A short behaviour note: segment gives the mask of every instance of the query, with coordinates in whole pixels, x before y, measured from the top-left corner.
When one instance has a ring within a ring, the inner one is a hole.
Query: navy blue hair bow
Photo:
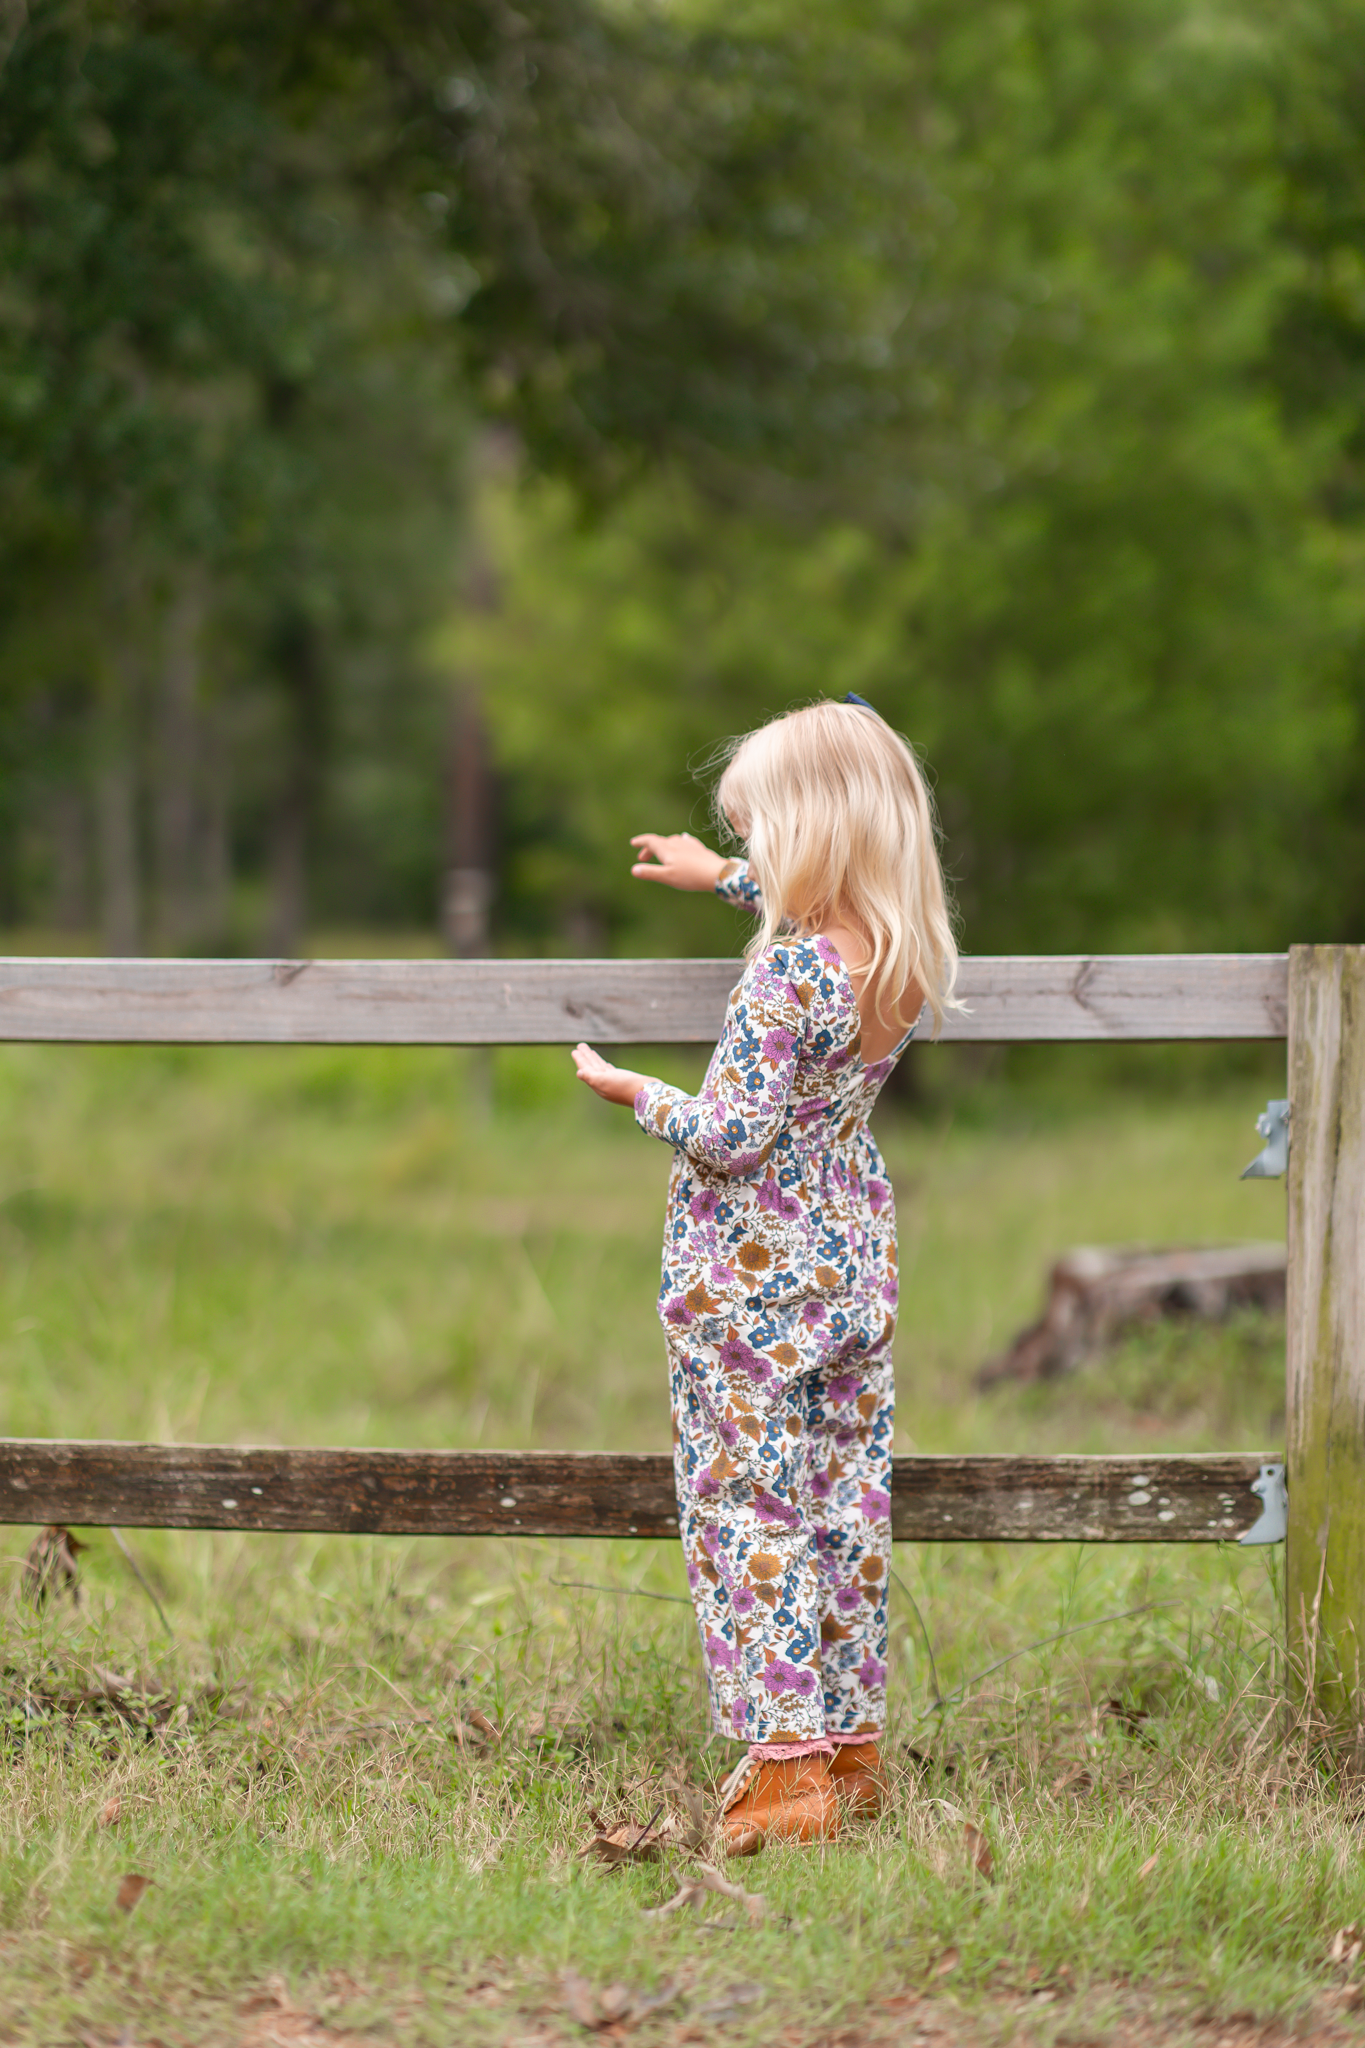
[[[845,697],[844,702],[867,710],[875,715],[879,716],[874,707],[863,697],[850,691]]]

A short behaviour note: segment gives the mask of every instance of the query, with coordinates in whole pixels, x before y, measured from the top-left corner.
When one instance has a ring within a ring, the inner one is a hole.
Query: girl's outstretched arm
[[[715,888],[722,870],[727,864],[725,858],[689,833],[671,834],[642,833],[633,836],[630,842],[638,854],[630,872],[635,878],[659,881],[683,891],[708,892]]]
[[[750,876],[747,862],[715,852],[691,834],[660,835],[647,833],[635,835],[630,842],[639,855],[631,870],[635,878],[659,881],[683,891],[713,892],[726,900],[758,911],[762,906],[761,894]]]
[[[768,949],[752,965],[732,997],[704,1094],[694,1097],[660,1080],[645,1080],[634,1097],[635,1115],[643,1130],[706,1164],[734,1177],[749,1173],[765,1161],[782,1130],[806,1025],[805,1013],[790,975],[788,948],[780,945]]]
[[[642,1088],[659,1085],[632,1071],[618,1069],[585,1043],[580,1042],[572,1051],[577,1077],[605,1100],[631,1107]]]

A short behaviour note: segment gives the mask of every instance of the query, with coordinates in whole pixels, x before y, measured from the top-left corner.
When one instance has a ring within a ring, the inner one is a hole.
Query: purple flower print
[[[763,1056],[770,1067],[780,1067],[784,1059],[790,1059],[796,1048],[796,1039],[780,1024],[775,1024],[771,1031],[765,1032],[763,1040]]]
[[[775,1696],[784,1692],[794,1692],[805,1697],[811,1696],[817,1688],[816,1673],[807,1667],[798,1667],[780,1658],[775,1658],[763,1671],[762,1682],[769,1693]]]
[[[886,1676],[886,1665],[869,1652],[857,1672],[858,1681],[868,1689],[879,1688],[885,1684]]]
[[[717,1419],[716,1426],[717,1433],[727,1450],[733,1451],[739,1443],[741,1433],[737,1425],[727,1416],[722,1416]]]
[[[866,1487],[863,1492],[859,1505],[864,1518],[868,1520],[882,1520],[889,1517],[891,1504],[889,1495],[885,1490],[875,1487]]]
[[[735,1285],[736,1275],[733,1267],[721,1261],[714,1261],[709,1268],[709,1276],[712,1286],[724,1288]]]
[[[894,1307],[898,1301],[898,1283],[894,1277],[884,1284],[880,1291],[882,1300],[889,1306]]]
[[[835,1605],[845,1614],[854,1612],[862,1603],[863,1594],[857,1585],[846,1585],[839,1588],[835,1596]]]
[[[844,1372],[830,1378],[826,1386],[832,1403],[837,1407],[846,1405],[857,1398],[861,1383],[860,1378],[851,1372]]]
[[[817,1500],[825,1501],[831,1498],[832,1490],[832,1478],[827,1470],[818,1470],[810,1478],[810,1491]]]
[[[874,1177],[869,1179],[867,1188],[869,1208],[876,1217],[886,1205],[890,1197],[891,1191],[887,1183]]]
[[[740,1586],[732,1596],[731,1607],[735,1615],[743,1619],[753,1612],[757,1604],[756,1596],[749,1586]]]
[[[695,1483],[695,1491],[698,1498],[704,1500],[713,1499],[719,1495],[720,1489],[719,1483],[708,1467],[703,1469],[697,1476]]]
[[[676,1295],[669,1300],[663,1311],[663,1318],[671,1326],[677,1328],[687,1328],[694,1318],[681,1295]]]
[[[769,1381],[773,1376],[772,1368],[768,1361],[742,1339],[732,1332],[720,1347],[719,1352],[720,1361],[725,1370],[742,1372],[754,1382],[761,1385]]]
[[[721,1205],[720,1197],[713,1189],[703,1188],[693,1197],[689,1206],[691,1215],[696,1222],[710,1221],[714,1219]]]
[[[806,1124],[827,1116],[832,1106],[828,1098],[816,1097],[796,1105],[792,1111],[792,1120],[797,1123]]]
[[[740,1654],[737,1648],[720,1637],[709,1633],[705,1639],[705,1653],[710,1664],[717,1669],[731,1671],[738,1669],[740,1661]]]
[[[784,1193],[776,1177],[771,1175],[758,1185],[756,1193],[757,1206],[788,1220],[795,1218],[800,1214],[800,1204],[791,1196]]]
[[[748,1702],[742,1699],[736,1699],[733,1703],[731,1709],[731,1722],[736,1735],[742,1734],[747,1722],[749,1710]]]
[[[760,1520],[793,1529],[800,1527],[801,1516],[797,1509],[767,1490],[756,1490],[753,1497],[754,1511]]]
[[[812,1327],[825,1320],[827,1312],[823,1304],[817,1301],[808,1301],[802,1306],[801,1315],[803,1322]]]
[[[751,1497],[756,1511],[762,1519],[779,1522],[788,1527],[800,1527],[802,1518],[801,1511],[792,1504],[785,1492],[755,1486]]]

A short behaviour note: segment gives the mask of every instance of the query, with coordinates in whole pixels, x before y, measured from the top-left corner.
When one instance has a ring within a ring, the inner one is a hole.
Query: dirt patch
[[[882,2048],[882,2044],[952,2044],[952,2048],[996,2048],[1005,2041],[1018,2048],[1190,2048],[1300,2048],[1309,2041],[1317,2048],[1355,2048],[1365,2039],[1365,2008],[1330,1992],[1292,2020],[1259,2021],[1248,2014],[1219,2019],[1181,2013],[1125,1988],[1092,1988],[1078,1996],[1062,1996],[1048,1988],[965,2003],[940,1995],[905,1994],[874,2001],[856,2022],[810,2037],[810,2048]]]

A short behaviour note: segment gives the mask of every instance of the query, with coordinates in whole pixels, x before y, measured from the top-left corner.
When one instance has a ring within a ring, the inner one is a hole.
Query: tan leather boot
[[[746,1759],[722,1787],[722,1838],[727,1856],[756,1855],[768,1839],[807,1843],[830,1839],[839,1831],[839,1805],[830,1776],[828,1757],[819,1753],[785,1760]]]
[[[878,1740],[873,1738],[861,1743],[836,1744],[830,1764],[830,1779],[848,1814],[858,1817],[875,1817],[883,1810],[889,1795],[889,1787],[883,1771]]]

